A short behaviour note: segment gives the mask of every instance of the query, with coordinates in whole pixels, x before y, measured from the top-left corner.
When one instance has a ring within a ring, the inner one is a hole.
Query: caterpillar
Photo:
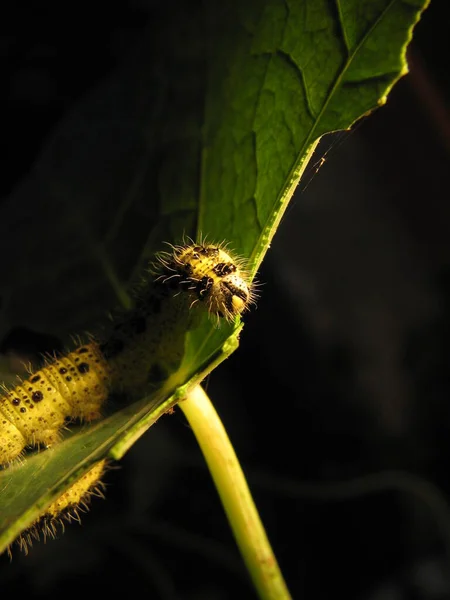
[[[248,282],[249,278],[242,259],[232,258],[224,246],[193,244],[195,245],[173,247],[173,253],[161,253],[158,258],[164,269],[164,273],[160,276],[165,282],[188,293],[192,301],[191,306],[204,302],[210,314],[230,321],[250,307],[255,301],[254,286],[250,286]]]
[[[218,323],[223,319],[230,321],[248,309],[256,297],[242,261],[233,257],[224,245],[207,244],[203,242],[171,247],[170,252],[161,252],[149,269],[150,278],[137,291],[136,306],[130,311],[117,313],[106,330],[94,336],[67,354],[47,361],[44,367],[11,390],[6,389],[0,399],[0,465],[4,468],[22,456],[26,448],[51,446],[58,442],[62,428],[72,420],[89,422],[99,418],[108,396],[113,393],[122,394],[131,399],[148,390],[160,386],[179,366],[183,357],[185,333],[196,324],[195,309],[203,306]]]
[[[63,494],[47,507],[25,531],[19,536],[15,542],[26,555],[35,541],[39,541],[42,535],[44,541],[50,538],[55,539],[59,528],[64,532],[65,522],[80,521],[79,512],[86,512],[93,496],[104,498],[104,484],[101,479],[107,467],[105,459],[97,463],[82,476],[75,481]],[[9,557],[12,558],[12,550],[11,545],[8,549]]]

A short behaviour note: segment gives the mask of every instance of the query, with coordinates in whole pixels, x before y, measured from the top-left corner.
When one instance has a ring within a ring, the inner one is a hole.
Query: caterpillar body
[[[4,467],[20,457],[27,447],[48,447],[58,442],[61,430],[67,422],[76,419],[87,422],[100,418],[106,400],[111,393],[119,393],[131,398],[160,385],[179,365],[183,357],[185,333],[195,324],[195,309],[203,306],[214,318],[231,320],[249,307],[254,301],[254,293],[242,262],[232,257],[223,245],[203,243],[170,247],[172,251],[159,254],[150,272],[150,280],[138,291],[136,305],[132,311],[119,313],[105,332],[94,337],[66,355],[47,362],[45,366],[19,385],[0,396],[0,464]]]
[[[91,498],[95,496],[103,498],[104,485],[101,479],[106,469],[106,459],[97,463],[82,476],[78,479],[58,498],[45,509],[29,527],[19,537],[15,542],[26,555],[34,541],[39,541],[42,536],[45,542],[48,538],[55,538],[59,529],[64,531],[65,522],[80,521],[79,512],[84,512],[88,510]],[[12,558],[12,550],[11,545],[7,550]]]

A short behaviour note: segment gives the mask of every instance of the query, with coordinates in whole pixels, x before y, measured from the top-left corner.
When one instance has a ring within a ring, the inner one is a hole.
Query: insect
[[[68,422],[75,420],[90,422],[101,417],[107,397],[113,393],[125,396],[127,401],[161,385],[179,366],[183,357],[186,332],[196,325],[196,314],[206,310],[219,325],[222,319],[230,321],[248,309],[256,299],[243,262],[232,256],[223,244],[216,245],[203,242],[172,246],[170,252],[159,253],[149,270],[149,276],[136,292],[135,308],[128,311],[117,311],[107,327],[67,354],[47,360],[43,367],[13,389],[5,389],[0,399],[0,464],[5,468],[22,457],[27,447],[48,447],[58,443],[62,430]],[[85,494],[92,495],[91,491],[101,475],[92,469],[92,478],[86,474],[49,507],[43,516],[19,542],[23,548],[42,530],[45,538],[55,533],[55,524],[66,518],[66,508],[70,508],[69,514],[76,514],[76,506],[84,502]]]
[[[227,251],[225,245],[203,244],[194,244],[186,246],[172,246],[173,252],[160,254],[159,259],[163,272],[159,279],[176,289],[186,292],[192,300],[191,307],[200,302],[205,304],[209,313],[230,321],[250,307],[255,301],[254,287],[249,284],[249,278],[242,260],[234,258]]]
[[[48,538],[55,538],[59,528],[64,531],[65,522],[80,521],[79,512],[84,512],[88,510],[91,499],[95,496],[103,498],[104,485],[101,480],[107,467],[106,461],[102,460],[97,463],[75,482],[58,498],[46,508],[30,526],[19,537],[15,542],[26,555],[34,541],[39,541],[42,535],[45,542]],[[10,546],[8,552],[12,558],[12,550]]]

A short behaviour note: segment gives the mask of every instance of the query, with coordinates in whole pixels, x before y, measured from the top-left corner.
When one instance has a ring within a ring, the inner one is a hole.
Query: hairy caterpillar
[[[110,393],[121,393],[132,398],[150,387],[160,385],[179,365],[184,353],[184,335],[193,323],[193,308],[203,305],[214,318],[231,320],[248,308],[255,298],[242,262],[233,258],[222,245],[193,243],[188,245],[173,246],[170,252],[161,253],[152,268],[150,280],[139,290],[135,309],[116,315],[108,329],[66,355],[52,360],[27,380],[0,396],[0,465],[6,466],[22,455],[26,447],[48,447],[56,443],[66,422],[75,419],[88,422],[100,417],[103,405]]]
[[[231,257],[225,250],[224,246],[193,244],[195,245],[174,247],[174,253],[161,253],[159,259],[165,270],[161,277],[165,282],[188,293],[192,300],[191,306],[203,302],[210,313],[220,318],[231,320],[248,308],[254,301],[254,292],[248,281],[248,277],[242,260]]]
[[[56,538],[58,528],[64,531],[65,522],[80,521],[79,513],[88,510],[91,498],[95,496],[103,498],[104,485],[101,480],[106,468],[106,461],[102,460],[96,464],[81,477],[77,480],[58,498],[45,509],[28,529],[23,532],[15,542],[26,555],[34,541],[39,541],[42,535],[45,541],[49,538]],[[11,546],[7,549],[11,558]]]

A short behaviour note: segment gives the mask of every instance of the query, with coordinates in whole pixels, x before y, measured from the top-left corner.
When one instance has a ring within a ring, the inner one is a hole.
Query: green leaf
[[[66,436],[64,440],[53,448],[34,454],[21,464],[0,472],[0,497],[1,501],[0,522],[0,551],[6,549],[20,533],[34,522],[39,514],[75,480],[88,470],[93,464],[105,458],[120,459],[133,443],[166,412],[186,396],[190,388],[196,385],[216,366],[230,355],[238,347],[238,338],[241,327],[236,327],[223,346],[218,351],[214,333],[210,335],[196,355],[196,364],[200,366],[197,373],[193,372],[189,348],[179,372],[179,383],[173,382],[174,392],[160,391],[149,398],[145,398],[113,414],[109,417],[89,427],[84,427]]]
[[[252,273],[258,268],[317,141],[326,132],[350,127],[359,117],[384,102],[392,85],[406,72],[405,51],[413,28],[427,2],[409,0],[263,1],[210,3],[204,7],[168,6],[167,13],[152,22],[130,59],[79,104],[50,139],[30,175],[0,208],[0,252],[4,258],[0,270],[4,293],[0,329],[19,324],[65,336],[95,324],[116,299],[126,306],[129,290],[143,265],[163,241],[175,241],[185,234],[201,233],[211,240],[227,240],[238,253],[249,259]],[[71,435],[54,448],[31,457],[20,466],[0,472],[0,550],[5,548],[44,508],[95,461],[106,456],[117,458],[168,408],[236,348],[240,325],[216,328],[206,319],[186,337],[185,361],[163,391],[109,416],[106,420]],[[16,208],[33,198],[28,220]],[[8,263],[9,248],[21,247],[21,253]]]
[[[256,271],[265,253],[316,142],[325,133],[348,128],[359,118],[386,101],[386,96],[395,82],[407,72],[406,47],[411,38],[412,28],[427,2],[392,0],[338,0],[334,3],[327,0],[243,3],[237,10],[215,15],[221,26],[217,28],[220,33],[211,47],[209,75],[210,86],[206,104],[205,135],[200,213],[200,230],[233,241],[239,251],[250,260],[252,271]]]

